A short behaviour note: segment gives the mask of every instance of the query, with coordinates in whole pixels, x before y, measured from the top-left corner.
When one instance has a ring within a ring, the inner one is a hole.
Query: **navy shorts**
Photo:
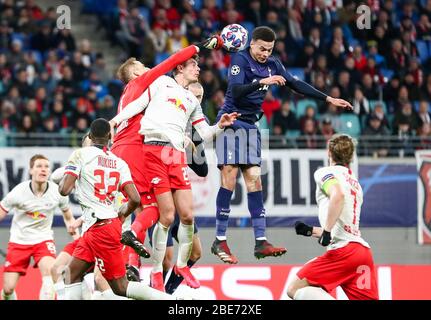
[[[216,150],[218,165],[219,168],[224,165],[234,165],[245,166],[252,165],[261,166],[261,135],[259,129],[253,121],[246,121],[237,119],[232,126],[226,128],[216,139]],[[219,119],[221,114],[216,118]]]
[[[177,239],[179,223],[181,223],[180,222],[178,214],[175,214],[175,219],[169,230],[167,242],[167,247],[169,247],[173,246],[173,237],[178,243],[178,237]],[[152,245],[152,237],[153,231],[155,227],[155,224],[149,228],[148,231],[148,236],[151,247]],[[195,235],[198,231],[197,225],[195,222],[194,225],[194,233]]]

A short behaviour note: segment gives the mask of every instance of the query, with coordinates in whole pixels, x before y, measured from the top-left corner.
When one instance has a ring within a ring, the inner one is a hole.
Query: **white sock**
[[[1,299],[4,300],[17,300],[17,296],[15,291],[14,290],[11,294],[7,295],[5,294],[3,290],[1,290]]]
[[[178,249],[177,266],[180,268],[187,266],[187,263],[190,257],[193,241],[194,228],[194,224],[186,225],[180,222],[178,229]]]
[[[166,246],[168,235],[169,227],[166,227],[159,222],[157,222],[154,229],[152,239],[153,248],[152,257],[153,267],[152,272],[156,273],[163,271],[163,267],[162,263],[165,256],[166,250]]]
[[[265,237],[260,237],[256,238],[256,240],[267,240],[267,238]]]
[[[54,285],[54,289],[57,295],[57,300],[64,300],[65,298],[65,286],[64,282],[62,278],[59,279]]]
[[[65,300],[82,300],[82,282],[77,282],[79,283],[74,283],[69,285],[65,285]]]
[[[94,290],[93,291],[89,284],[84,277],[84,281],[81,284],[81,290],[82,300],[92,300],[92,294]]]
[[[225,236],[216,236],[216,239],[220,241],[223,241],[227,239],[227,237]]]
[[[160,291],[152,288],[142,283],[130,281],[128,284],[126,292],[127,297],[138,300],[175,300],[175,297],[166,293]]]
[[[126,297],[120,296],[113,293],[112,289],[107,289],[101,293],[101,296],[102,300],[130,300]]]
[[[335,300],[331,295],[321,288],[312,286],[308,286],[297,290],[294,296],[294,300]]]
[[[51,276],[43,276],[42,279],[42,284],[39,295],[39,300],[55,300],[55,290],[53,281]]]

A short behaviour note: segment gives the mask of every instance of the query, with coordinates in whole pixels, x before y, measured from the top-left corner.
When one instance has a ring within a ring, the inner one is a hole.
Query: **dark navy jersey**
[[[249,52],[249,47],[247,49],[232,55],[228,75],[228,86],[225,98],[225,102],[222,108],[226,113],[235,112],[240,112],[243,116],[260,114],[263,101],[269,86],[262,86],[257,90],[252,92],[245,96],[235,99],[232,93],[232,85],[239,84],[249,84],[271,76],[278,75],[284,76],[287,82],[293,79],[292,75],[286,71],[284,67],[278,59],[272,56],[271,55],[265,63],[260,63],[253,59]]]
[[[315,99],[326,100],[327,95],[321,92],[307,83],[294,77],[287,71],[277,57],[270,56],[265,63],[260,63],[253,59],[249,52],[249,47],[247,49],[233,55],[231,61],[228,73],[228,88],[225,97],[225,102],[220,113],[226,113],[237,112],[241,113],[241,119],[257,121],[258,119],[257,115],[262,112],[261,108],[264,98],[269,87],[268,85],[261,86],[249,93],[236,98],[234,96],[232,87],[236,85],[249,85],[271,76],[278,75],[285,77],[286,85],[296,92]]]

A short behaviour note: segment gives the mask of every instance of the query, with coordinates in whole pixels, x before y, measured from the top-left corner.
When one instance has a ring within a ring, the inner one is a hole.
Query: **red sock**
[[[150,206],[143,209],[143,211],[138,214],[135,219],[131,227],[131,228],[135,233],[138,239],[142,242],[141,239],[145,239],[145,234],[148,228],[149,228],[157,222],[159,218],[159,213],[158,208],[154,206]]]

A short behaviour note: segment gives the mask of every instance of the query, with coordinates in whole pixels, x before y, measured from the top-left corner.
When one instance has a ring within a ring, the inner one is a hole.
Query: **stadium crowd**
[[[353,112],[343,111],[327,104],[301,98],[286,87],[272,87],[266,97],[260,122],[261,128],[270,130],[272,142],[293,141],[295,147],[320,148],[334,132],[347,132],[358,139],[362,134],[372,138],[363,143],[369,153],[384,156],[389,153],[389,141],[383,138],[393,135],[409,155],[416,148],[429,148],[431,144],[431,120],[429,109],[431,94],[431,0],[410,1],[296,0],[144,0],[138,1],[116,0],[101,1],[82,0],[82,13],[98,15],[99,27],[114,46],[120,46],[124,52],[122,60],[133,55],[150,67],[158,63],[177,50],[219,32],[226,24],[239,23],[251,31],[255,26],[268,25],[276,31],[277,37],[273,54],[278,56],[291,73],[334,97],[341,97],[352,102]],[[99,116],[109,119],[115,114],[122,84],[107,72],[103,53],[96,50],[88,40],[76,41],[71,30],[56,28],[56,7],[43,11],[34,0],[19,1],[3,0],[0,4],[0,106],[0,132],[43,133],[58,132],[72,134],[72,145],[79,145],[77,136],[87,131],[91,121]],[[226,51],[208,52],[201,60],[201,80],[205,93],[202,106],[209,120],[213,122],[223,102],[230,57]],[[369,29],[358,29],[356,8],[362,4],[368,5],[371,11],[371,24]],[[410,139],[415,136],[419,143],[413,146]],[[53,137],[48,144],[59,145]],[[26,145],[26,140],[20,140],[19,146]],[[90,32],[96,26],[89,26]]]

